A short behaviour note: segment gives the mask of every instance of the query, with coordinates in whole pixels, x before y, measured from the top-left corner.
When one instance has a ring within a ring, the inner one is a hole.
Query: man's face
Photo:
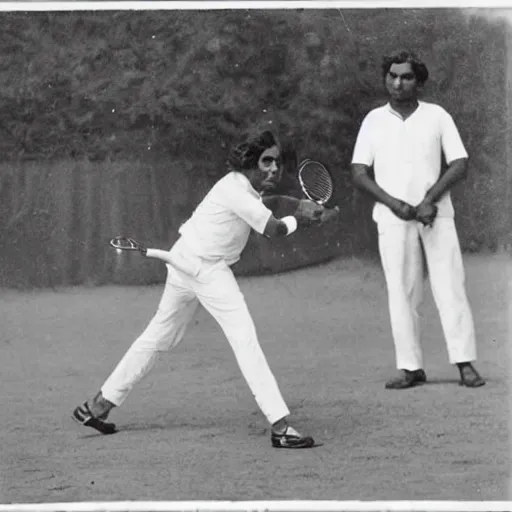
[[[270,192],[276,188],[281,178],[281,165],[280,152],[279,147],[275,145],[263,151],[258,160],[257,168],[249,172],[248,175],[252,185],[258,192]]]
[[[398,64],[394,63],[391,66],[385,78],[386,87],[388,92],[393,99],[397,101],[405,101],[416,98],[419,86],[414,72],[410,63],[404,63]]]

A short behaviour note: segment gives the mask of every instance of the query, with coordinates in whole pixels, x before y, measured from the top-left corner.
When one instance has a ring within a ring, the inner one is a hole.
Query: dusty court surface
[[[122,432],[105,437],[70,420],[72,408],[97,390],[110,371],[153,314],[161,294],[162,286],[82,288],[26,293],[5,290],[1,294],[2,327],[0,333],[1,411],[0,503],[114,500],[286,500],[291,499],[362,500],[506,500],[510,462],[508,423],[508,349],[507,272],[511,259],[505,256],[467,256],[466,260],[468,293],[474,309],[479,346],[478,368],[489,382],[476,391],[460,387],[456,370],[448,364],[439,321],[428,287],[423,309],[425,366],[430,383],[403,392],[384,390],[384,382],[395,372],[384,282],[379,267],[374,263],[338,260],[321,266],[274,276],[243,278],[240,283],[256,323],[262,345],[293,415],[294,425],[312,434],[321,445],[311,450],[287,451],[270,448],[269,430],[237,368],[229,346],[215,322],[201,310],[183,342],[172,353],[163,355],[152,372],[112,416]]]

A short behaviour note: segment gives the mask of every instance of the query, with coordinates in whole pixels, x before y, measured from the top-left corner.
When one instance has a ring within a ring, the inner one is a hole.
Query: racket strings
[[[331,196],[333,192],[333,183],[330,175],[326,169],[316,164],[307,164],[300,170],[300,176],[305,192],[315,200],[322,201],[327,201]]]

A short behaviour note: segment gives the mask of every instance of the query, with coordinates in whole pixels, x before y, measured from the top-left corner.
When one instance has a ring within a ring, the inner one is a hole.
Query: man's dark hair
[[[417,81],[421,86],[428,80],[429,74],[427,67],[413,52],[406,50],[400,50],[383,57],[382,62],[382,77],[385,79],[393,63],[394,64],[410,63]]]
[[[233,145],[228,156],[227,163],[228,171],[244,171],[256,168],[260,157],[263,152],[275,145],[279,145],[276,137],[269,129],[255,134],[245,134],[240,142]]]

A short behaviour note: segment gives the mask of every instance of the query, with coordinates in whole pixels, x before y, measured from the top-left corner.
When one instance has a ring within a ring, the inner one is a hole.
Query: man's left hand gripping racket
[[[137,251],[146,256],[146,248],[139,242],[132,238],[124,236],[118,236],[110,240],[109,244],[119,252],[122,251]]]

